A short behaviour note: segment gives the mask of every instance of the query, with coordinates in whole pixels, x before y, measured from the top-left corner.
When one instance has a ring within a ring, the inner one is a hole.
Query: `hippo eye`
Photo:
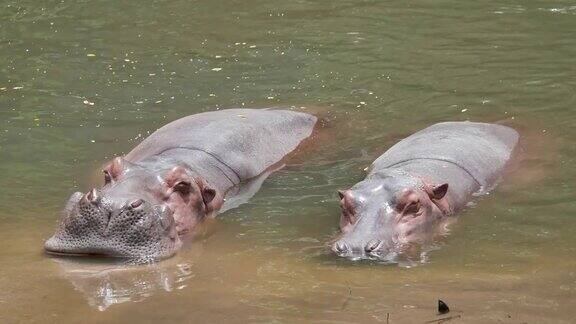
[[[403,213],[406,214],[415,214],[419,212],[420,208],[420,204],[417,202],[411,202],[411,203],[407,205],[404,209]]]
[[[173,190],[178,192],[183,195],[188,195],[191,191],[191,185],[190,183],[185,181],[180,181],[182,182],[178,182],[173,188]]]
[[[107,170],[103,170],[104,176],[105,185],[110,183],[112,180],[111,174]]]

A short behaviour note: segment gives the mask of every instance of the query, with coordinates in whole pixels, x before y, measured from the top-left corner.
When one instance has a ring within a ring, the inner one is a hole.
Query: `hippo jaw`
[[[169,209],[163,206],[154,206],[139,198],[133,199],[130,203],[119,206],[105,197],[98,197],[97,189],[85,195],[79,192],[72,194],[64,210],[64,214],[55,234],[44,243],[45,251],[50,254],[69,255],[92,255],[132,259],[141,261],[162,259],[172,256],[181,246],[172,213]]]

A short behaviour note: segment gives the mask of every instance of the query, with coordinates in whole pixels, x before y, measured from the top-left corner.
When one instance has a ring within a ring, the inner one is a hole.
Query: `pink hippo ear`
[[[352,224],[356,222],[357,215],[356,215],[354,203],[351,194],[349,190],[338,190],[338,194],[340,199],[340,205],[342,210],[341,225]]]
[[[216,195],[216,191],[213,189],[208,187],[204,187],[202,190],[202,197],[205,205],[209,205],[212,202]]]
[[[199,178],[195,180],[200,189],[203,201],[206,207],[211,207],[210,204],[214,199],[216,196],[216,190],[210,187],[203,179]]]
[[[444,183],[440,185],[433,186],[430,188],[428,193],[431,199],[439,200],[443,198],[446,194],[448,190],[449,186],[448,183]]]
[[[224,201],[218,194],[216,190],[208,185],[203,179],[199,178],[196,181],[200,189],[203,201],[207,212],[209,212],[220,209]]]

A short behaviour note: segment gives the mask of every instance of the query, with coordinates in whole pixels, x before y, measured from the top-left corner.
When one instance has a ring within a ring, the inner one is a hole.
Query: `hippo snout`
[[[353,259],[366,258],[370,259],[377,258],[381,253],[384,249],[384,245],[382,240],[378,239],[373,239],[367,242],[357,242],[353,243],[345,240],[346,239],[340,239],[333,244],[332,247],[333,252],[343,257],[348,257]]]
[[[163,204],[157,204],[147,201],[144,197],[109,195],[97,189],[92,189],[85,194],[79,193],[73,194],[67,204],[63,215],[54,235],[45,242],[45,250],[50,253],[63,254],[86,254],[116,257],[139,258],[145,257],[154,259],[166,257],[172,255],[181,243],[178,237],[172,210]]]

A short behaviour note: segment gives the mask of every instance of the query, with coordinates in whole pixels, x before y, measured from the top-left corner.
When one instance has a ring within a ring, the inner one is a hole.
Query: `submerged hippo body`
[[[316,122],[316,117],[304,113],[282,110],[231,109],[193,115],[175,121],[157,130],[123,158],[115,158],[104,170],[105,185],[84,194],[78,192],[72,195],[65,208],[64,214],[55,234],[44,244],[47,252],[69,254],[92,254],[153,260],[173,255],[181,245],[179,234],[190,230],[206,216],[219,210],[222,206],[226,192],[243,181],[253,178],[266,171],[295,149],[305,139],[311,135]]]
[[[333,250],[339,255],[354,259],[366,258],[392,262],[415,246],[429,243],[453,214],[464,207],[475,193],[485,193],[495,185],[510,158],[518,142],[518,133],[511,128],[499,125],[468,122],[446,122],[433,125],[406,138],[399,142],[373,162],[366,178],[348,190],[339,191],[342,213],[340,221],[341,236],[333,243]]]

